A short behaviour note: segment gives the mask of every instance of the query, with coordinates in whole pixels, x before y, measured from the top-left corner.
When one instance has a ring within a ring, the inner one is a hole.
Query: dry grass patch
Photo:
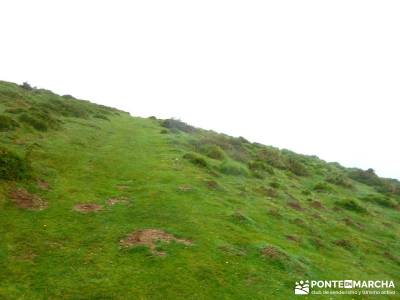
[[[119,241],[122,247],[129,248],[134,246],[143,245],[148,247],[153,254],[160,256],[165,256],[166,254],[165,252],[161,252],[156,250],[157,242],[162,241],[160,242],[169,243],[172,241],[186,245],[190,245],[193,243],[189,240],[185,239],[177,238],[173,235],[158,229],[145,229],[139,230],[134,232],[130,234],[124,239]]]
[[[10,195],[11,201],[17,205],[20,208],[32,210],[42,210],[46,208],[47,208],[48,203],[42,199],[38,196],[30,193],[24,189],[23,188],[19,188],[12,191],[11,191]]]
[[[92,203],[86,203],[82,204],[77,204],[74,206],[74,210],[82,213],[95,212],[101,211],[103,208],[103,206],[101,205],[96,204]]]
[[[127,204],[128,202],[128,198],[126,197],[120,196],[122,197],[116,197],[108,199],[107,202],[108,205],[111,206],[118,204]]]

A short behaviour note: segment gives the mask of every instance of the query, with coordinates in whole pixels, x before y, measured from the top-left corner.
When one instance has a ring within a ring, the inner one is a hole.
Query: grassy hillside
[[[71,96],[59,96],[47,91],[0,81],[0,299],[292,299],[295,280],[307,279],[392,279],[400,286],[400,185],[398,181],[378,178],[372,170],[346,169],[335,163],[327,163],[315,157],[305,156],[192,127],[179,121],[136,118],[122,111],[77,100]]]

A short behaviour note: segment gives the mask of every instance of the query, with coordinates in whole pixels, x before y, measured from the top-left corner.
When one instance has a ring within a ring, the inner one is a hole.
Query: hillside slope
[[[295,281],[306,279],[391,279],[400,284],[400,182],[377,177],[372,170],[345,169],[338,164],[329,164],[315,157],[305,156],[192,127],[179,121],[136,118],[122,111],[77,100],[71,96],[59,96],[48,91],[0,81],[0,299],[292,299]]]

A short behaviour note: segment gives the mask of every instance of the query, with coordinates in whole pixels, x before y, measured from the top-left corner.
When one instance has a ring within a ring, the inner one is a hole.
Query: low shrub
[[[354,246],[350,240],[340,239],[342,240],[338,240],[334,241],[334,243],[335,245],[343,248],[350,251],[355,249]]]
[[[247,165],[253,176],[260,179],[264,179],[265,178],[267,173],[271,175],[274,174],[274,169],[269,165],[261,161],[257,160],[249,161]]]
[[[102,114],[94,114],[93,117],[96,118],[108,121],[110,121],[110,119],[106,116]]]
[[[13,130],[19,126],[18,122],[17,122],[13,119],[10,117],[4,115],[0,115],[0,131],[6,131]]]
[[[205,155],[209,157],[217,160],[221,160],[225,158],[225,154],[224,152],[219,146],[215,145],[206,144],[204,145],[199,147],[199,151]]]
[[[265,179],[267,177],[265,173],[265,172],[260,171],[256,170],[250,170],[251,175],[255,178],[260,179]]]
[[[240,211],[235,211],[230,217],[233,222],[239,224],[249,224],[256,223],[252,219]]]
[[[328,184],[324,182],[319,182],[321,183],[317,183],[313,188],[314,191],[321,192],[331,192],[333,190],[331,186]]]
[[[253,160],[248,163],[248,168],[253,171],[264,171],[272,175],[274,174],[274,169],[270,166],[263,162],[258,160]]]
[[[28,178],[30,177],[30,172],[31,168],[28,160],[19,156],[13,152],[4,148],[0,148],[0,179],[9,180],[18,180]]]
[[[278,149],[270,147],[263,147],[256,155],[257,159],[258,159],[265,162],[273,167],[280,169],[285,169],[285,164],[284,159],[281,153]]]
[[[245,143],[242,139],[228,136],[224,134],[219,134],[212,132],[207,132],[207,137],[200,140],[195,144],[196,148],[200,148],[205,145],[211,145],[218,146],[222,151],[223,149],[224,157],[228,156],[234,160],[241,162],[246,163],[248,162],[251,156],[247,147],[251,144]]]
[[[276,181],[272,181],[270,184],[271,187],[277,189],[279,189],[281,185],[280,184],[280,183]]]
[[[48,129],[48,128],[47,124],[43,121],[36,118],[29,114],[25,113],[19,116],[19,121],[20,121],[27,124],[31,126],[35,129],[39,131],[47,131]]]
[[[224,161],[220,164],[219,169],[222,173],[229,175],[238,176],[245,176],[249,175],[249,173],[247,169],[239,163],[230,161]]]
[[[61,96],[66,99],[71,99],[75,100],[77,99],[73,96],[68,94],[64,95]]]
[[[186,159],[192,163],[192,164],[203,167],[208,167],[208,164],[206,160],[201,156],[195,153],[187,153],[182,157],[185,159]]]
[[[361,200],[369,202],[374,203],[383,207],[392,208],[396,208],[398,205],[398,203],[394,200],[390,198],[383,195],[375,194],[369,194],[369,195],[362,197]]]
[[[19,114],[27,111],[25,110],[27,109],[22,108],[18,108],[18,107],[16,108],[10,108],[5,110],[6,113],[15,114]]]
[[[348,210],[353,211],[359,213],[364,213],[368,211],[356,200],[354,199],[344,199],[346,200],[338,201],[336,202],[336,206],[337,205]]]

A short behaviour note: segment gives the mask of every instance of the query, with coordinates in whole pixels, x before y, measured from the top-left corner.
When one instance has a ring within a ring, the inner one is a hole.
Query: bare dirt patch
[[[277,248],[273,246],[267,246],[261,250],[262,255],[263,255],[274,260],[283,259],[281,258],[286,258],[287,256],[286,254]]]
[[[213,180],[208,180],[207,179],[206,184],[209,189],[218,189],[219,187],[219,186],[218,182],[217,182]]]
[[[348,249],[346,250],[351,250],[353,247],[352,243],[349,240],[341,239],[342,240],[338,240],[334,241],[334,244],[343,248]]]
[[[301,241],[301,238],[297,236],[291,235],[286,235],[286,238],[291,241],[298,243]]]
[[[24,252],[18,255],[12,256],[14,259],[18,260],[27,261],[33,263],[34,263],[34,261],[37,256],[33,251],[29,250],[29,251]]]
[[[290,201],[289,203],[288,201],[288,206],[298,211],[302,211],[304,210],[302,206],[301,206],[299,202],[295,201]]]
[[[122,197],[117,197],[111,198],[107,200],[107,204],[111,206],[118,204],[127,204],[128,202],[128,198],[126,197],[120,196]]]
[[[351,218],[347,217],[341,220],[348,226],[352,227],[356,227],[356,228],[361,230],[364,229],[364,225],[358,222],[353,221]]]
[[[86,203],[82,204],[77,204],[74,206],[74,210],[82,213],[95,212],[101,211],[103,208],[103,206],[101,205],[96,204],[92,203]]]
[[[24,209],[37,210],[42,210],[46,208],[47,208],[47,202],[42,199],[38,196],[30,193],[24,189],[23,188],[19,188],[12,191],[11,190],[10,196],[11,200],[19,207]]]
[[[310,203],[310,207],[320,210],[321,210],[325,209],[324,205],[319,201],[317,200],[315,200]]]
[[[130,234],[124,239],[120,241],[121,246],[128,248],[139,245],[143,245],[148,247],[153,254],[160,256],[166,255],[166,252],[161,252],[156,250],[156,243],[159,241],[166,243],[170,243],[172,241],[186,245],[190,245],[193,243],[189,240],[185,239],[177,238],[173,235],[158,229],[145,229],[139,230],[134,232]]]
[[[278,218],[282,218],[282,214],[280,212],[278,208],[272,208],[268,210],[268,214],[274,217]]]
[[[48,182],[44,180],[39,180],[37,183],[38,188],[40,188],[42,190],[49,190],[50,188],[50,186]]]

